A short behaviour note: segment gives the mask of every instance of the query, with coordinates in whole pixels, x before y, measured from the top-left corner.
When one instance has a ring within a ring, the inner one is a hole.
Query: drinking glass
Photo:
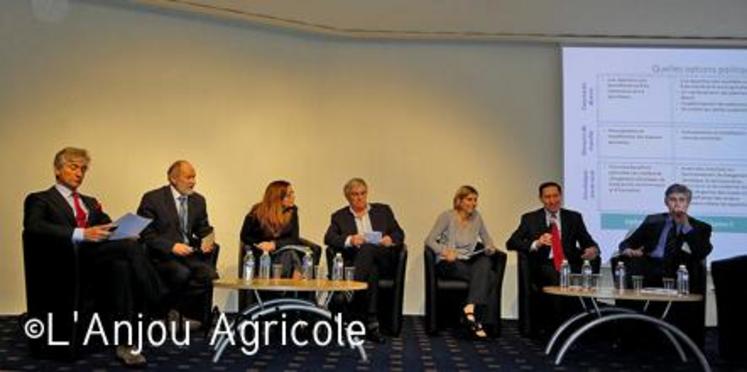
[[[347,281],[353,281],[354,279],[355,271],[355,267],[351,266],[344,268],[344,279]]]
[[[642,288],[643,282],[643,276],[641,275],[634,275],[631,277],[633,285],[633,289],[635,290],[636,294],[640,294]]]

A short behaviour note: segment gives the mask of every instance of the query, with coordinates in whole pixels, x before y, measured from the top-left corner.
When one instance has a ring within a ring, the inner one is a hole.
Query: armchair
[[[404,244],[400,250],[396,265],[392,276],[385,276],[380,278],[379,283],[378,313],[382,315],[382,327],[391,334],[396,336],[400,334],[402,323],[402,313],[406,267],[408,255],[407,246]],[[332,272],[332,264],[336,251],[332,248],[328,246],[325,250],[328,272]]]
[[[426,294],[425,314],[426,328],[427,333],[432,335],[437,333],[440,325],[446,323],[445,319],[459,319],[459,307],[454,305],[459,305],[466,296],[468,288],[468,283],[462,280],[438,278],[436,274],[436,256],[434,252],[430,247],[426,245],[424,251],[425,276]],[[498,282],[497,289],[499,294],[501,293],[507,255],[503,251],[498,251],[492,255],[494,267],[497,277]],[[498,300],[497,309],[501,310],[501,296],[499,295]],[[496,334],[500,333],[500,329],[495,329]],[[444,314],[449,314],[449,316],[444,316]]]
[[[742,337],[747,333],[747,319],[744,315],[747,311],[744,301],[747,296],[747,288],[744,284],[744,274],[747,270],[747,256],[740,256],[711,262],[711,272],[714,286],[717,309],[719,346],[719,353],[723,359],[747,359],[742,341]]]

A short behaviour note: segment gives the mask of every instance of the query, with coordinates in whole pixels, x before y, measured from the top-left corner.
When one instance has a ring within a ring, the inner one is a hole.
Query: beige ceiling
[[[651,40],[730,43],[743,44],[747,39],[747,1],[737,0],[470,0],[242,0],[138,0],[150,6],[172,8],[187,12],[242,20],[315,33],[364,38],[396,38],[492,40],[497,39],[547,41],[568,41],[588,39],[625,40],[634,42],[638,39]]]

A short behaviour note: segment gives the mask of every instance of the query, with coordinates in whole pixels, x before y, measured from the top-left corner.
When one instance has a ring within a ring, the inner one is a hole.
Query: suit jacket
[[[712,251],[713,247],[710,241],[712,227],[708,224],[692,217],[688,216],[692,230],[688,233],[681,236],[682,241],[678,245],[677,249],[673,252],[666,252],[663,261],[671,263],[672,265],[689,264],[701,261]],[[648,215],[639,227],[627,238],[620,243],[619,247],[620,251],[629,248],[636,249],[642,247],[644,251],[647,255],[655,250],[667,220],[668,213]],[[683,251],[682,248],[685,242],[689,248],[690,253]]]
[[[240,235],[241,241],[245,244],[250,246],[265,241],[275,241],[276,249],[289,245],[304,245],[300,238],[299,229],[298,207],[294,206],[290,209],[291,217],[288,223],[278,235],[274,236],[263,229],[259,220],[251,212],[246,215],[243,223]]]
[[[561,239],[564,255],[574,271],[579,271],[583,262],[581,258],[584,249],[593,246],[598,246],[588,232],[585,225],[581,214],[574,211],[560,208]],[[537,239],[543,234],[549,232],[550,228],[547,223],[544,207],[522,215],[520,225],[507,241],[506,246],[508,250],[522,251],[529,254],[533,258],[539,260],[548,260],[551,249],[547,246],[541,246],[535,251],[530,251],[532,242]]]
[[[152,223],[145,228],[141,235],[141,239],[156,258],[164,259],[176,257],[170,252],[174,244],[183,242],[176,203],[169,185],[144,193],[136,214],[144,217],[153,219]],[[187,229],[186,234],[192,247],[199,248],[201,239],[212,232],[213,228],[209,223],[205,198],[197,193],[192,193],[187,200]],[[201,252],[198,248],[197,252]]]
[[[325,244],[337,249],[344,249],[346,238],[350,235],[354,235],[358,233],[354,215],[351,213],[350,208],[346,206],[333,213],[331,217],[331,223],[325,235]],[[390,236],[394,245],[403,245],[405,236],[404,232],[397,222],[391,209],[388,205],[380,203],[370,203],[369,217],[372,229],[386,235]]]
[[[54,186],[46,190],[29,194],[26,198],[24,204],[24,228],[26,234],[30,234],[36,238],[53,239],[56,244],[67,244],[72,245],[72,239],[73,231],[77,226],[73,209]],[[79,195],[88,212],[87,219],[89,226],[110,223],[111,219],[102,209],[101,205],[95,198],[84,195]]]

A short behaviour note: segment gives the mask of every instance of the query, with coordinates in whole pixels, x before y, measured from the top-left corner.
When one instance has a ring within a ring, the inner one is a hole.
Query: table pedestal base
[[[215,352],[213,358],[213,362],[217,362],[220,358],[226,346],[230,343],[231,339],[235,339],[236,333],[244,322],[249,321],[255,321],[261,317],[286,311],[298,311],[313,314],[329,320],[333,320],[332,313],[325,308],[318,306],[314,302],[306,300],[291,298],[279,298],[264,302],[260,300],[258,304],[242,311],[229,326],[232,338],[221,334],[214,346]],[[367,361],[367,355],[360,339],[354,338],[355,344],[350,342],[349,347],[357,349],[363,361]],[[340,331],[345,332],[343,339],[348,340],[347,328],[343,327]]]

